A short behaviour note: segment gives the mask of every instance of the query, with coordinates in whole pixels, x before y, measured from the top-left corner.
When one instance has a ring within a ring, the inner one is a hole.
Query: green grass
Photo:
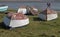
[[[12,30],[6,29],[3,27],[1,23],[2,23],[3,19],[4,18],[6,14],[2,13],[0,13],[0,37],[60,37],[60,14],[59,12],[59,17],[57,19],[50,21],[42,21],[37,17],[39,16],[32,16],[30,15],[28,16],[30,20],[30,23],[26,26],[20,28],[16,28]]]

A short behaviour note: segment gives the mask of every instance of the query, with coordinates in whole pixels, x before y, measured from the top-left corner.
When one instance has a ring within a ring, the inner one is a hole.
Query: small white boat
[[[26,7],[23,6],[18,9],[18,13],[27,14],[27,10]]]
[[[4,5],[0,5],[0,12],[5,11],[8,9],[8,6]]]
[[[24,26],[29,24],[29,18],[25,15],[21,13],[8,13],[6,17],[4,17],[4,21],[3,21],[5,25],[12,28]]]

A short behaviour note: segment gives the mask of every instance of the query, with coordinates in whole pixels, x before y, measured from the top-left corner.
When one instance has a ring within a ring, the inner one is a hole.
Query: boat
[[[50,7],[51,3],[48,2],[47,4],[47,8],[44,10],[38,15],[40,19],[48,21],[55,19],[59,18],[58,17],[58,15],[56,11],[51,9]]]
[[[8,9],[8,6],[4,5],[0,5],[0,12],[5,11]]]
[[[5,25],[6,26],[11,28],[20,27],[24,26],[29,24],[29,18],[25,15],[21,13],[11,13],[13,12],[9,13],[5,16],[3,21]]]
[[[19,8],[17,12],[19,12],[17,13],[27,14],[27,10],[25,6],[23,6]]]
[[[38,9],[34,7],[27,6],[23,6],[18,9],[18,13],[20,13],[20,12],[24,14],[32,14],[33,15],[38,14]]]
[[[47,8],[38,15],[40,19],[48,21],[58,18],[58,16],[57,12],[49,8]]]
[[[33,7],[30,9],[31,14],[34,15],[38,15],[39,13],[37,8]]]

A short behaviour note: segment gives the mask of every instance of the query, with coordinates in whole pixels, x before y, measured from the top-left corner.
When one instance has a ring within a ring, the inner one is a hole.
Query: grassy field
[[[16,28],[12,30],[7,29],[6,30],[2,24],[3,20],[3,16],[4,18],[6,14],[2,13],[0,13],[0,37],[60,37],[60,14],[59,12],[59,17],[57,19],[50,21],[43,21],[38,18],[38,16],[34,16],[30,15],[28,16],[30,20],[30,23],[26,26],[20,28]],[[10,11],[12,11],[11,9]],[[13,12],[14,12],[14,11],[13,10]]]

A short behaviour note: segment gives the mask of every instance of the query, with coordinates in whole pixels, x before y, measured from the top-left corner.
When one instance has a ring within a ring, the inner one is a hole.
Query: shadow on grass
[[[29,13],[28,13],[24,15],[33,16],[33,14]]]
[[[40,35],[42,37],[57,37],[54,35],[48,35],[45,33]]]
[[[27,25],[19,27],[14,28],[7,26],[2,22],[0,24],[0,29],[4,29],[7,30],[8,28],[8,30],[12,29],[10,30],[18,28],[23,28],[27,26]]]
[[[1,22],[0,25],[0,29],[8,29],[8,26],[7,28],[3,22]]]
[[[44,20],[43,20],[38,17],[34,17],[33,20],[34,21],[46,21]]]
[[[43,37],[50,37],[46,34],[44,33],[39,36]]]
[[[4,12],[0,12],[0,14],[6,14],[10,13],[6,11]]]

